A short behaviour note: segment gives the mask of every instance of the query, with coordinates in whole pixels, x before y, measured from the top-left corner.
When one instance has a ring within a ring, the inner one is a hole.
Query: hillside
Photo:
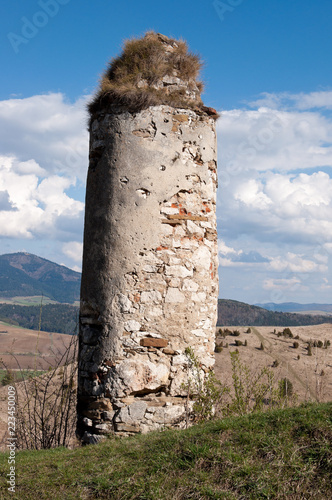
[[[23,306],[12,304],[0,304],[0,321],[2,321],[17,326],[34,330],[38,330],[39,326],[43,331],[70,334],[74,334],[76,331],[78,316],[78,307],[67,304],[51,304],[43,305],[41,310],[40,304],[39,306]]]
[[[318,314],[321,313],[332,314],[332,304],[322,304],[316,303],[302,304],[291,302],[281,303],[277,303],[269,302],[271,303],[257,304],[255,305],[271,311],[290,312],[310,312],[314,311]]]
[[[81,275],[77,272],[32,254],[20,252],[22,253],[5,254],[0,256],[0,298],[25,297],[42,295],[58,302],[65,303],[72,303],[79,299],[80,293],[80,283]]]
[[[14,499],[115,499],[177,500],[196,499],[318,499],[327,499],[332,497],[331,441],[332,437],[331,403],[291,408],[225,419],[195,426],[186,430],[168,430],[126,438],[110,438],[99,444],[71,450],[63,448],[38,451],[17,451],[16,456],[16,468],[18,477],[15,494],[6,493]],[[7,460],[2,460],[0,467],[1,476],[0,483],[3,493],[7,489],[6,476],[8,469]]]
[[[324,315],[318,315],[300,314],[284,312],[270,311],[261,307],[251,305],[233,300],[223,299],[218,299],[218,326],[234,326],[238,325],[257,326],[291,326],[312,325],[332,322],[332,317]]]

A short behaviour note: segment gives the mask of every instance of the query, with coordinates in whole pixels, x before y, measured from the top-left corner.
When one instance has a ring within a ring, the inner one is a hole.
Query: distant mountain
[[[32,254],[20,252],[21,253],[5,254],[0,256],[0,297],[7,298],[18,296],[29,297],[27,296],[43,295],[58,302],[65,303],[72,303],[80,298],[80,286],[81,274],[62,266]]]
[[[318,315],[300,314],[285,312],[280,312],[268,310],[258,306],[251,305],[233,300],[223,299],[218,299],[218,326],[238,326],[242,325],[249,326],[297,326],[319,324],[332,322],[332,317],[324,315]]]
[[[328,313],[332,313],[332,304],[321,304],[317,303],[301,304],[293,302],[289,302],[277,304],[277,303],[270,302],[270,303],[257,304],[255,305],[266,309],[271,311],[290,312],[305,312],[319,311]]]

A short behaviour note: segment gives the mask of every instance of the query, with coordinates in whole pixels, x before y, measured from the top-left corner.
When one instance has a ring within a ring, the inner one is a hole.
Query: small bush
[[[299,342],[295,341],[293,343],[293,348],[296,349],[299,347]]]
[[[320,339],[317,343],[317,347],[320,348],[322,348],[324,344],[323,343]]]
[[[311,344],[308,344],[307,349],[307,354],[308,356],[312,356],[312,351]]]
[[[264,350],[264,343],[263,345],[262,341],[259,349],[262,351]]]
[[[12,384],[14,381],[14,375],[11,370],[9,370],[7,369],[5,374],[1,382],[2,386],[4,386]]]
[[[287,378],[285,377],[279,381],[279,391],[280,397],[285,398],[289,397],[293,395],[293,385],[291,381]]]
[[[279,362],[277,359],[273,361],[272,367],[275,368],[279,366]]]
[[[215,353],[221,353],[223,351],[223,347],[221,346],[216,346],[215,349]]]
[[[246,332],[246,333],[250,334],[252,331],[250,327],[249,327]]]
[[[232,336],[236,336],[234,337],[240,336],[240,331],[236,330],[235,330],[229,334]]]
[[[300,360],[300,355],[298,353],[297,359]]]
[[[285,328],[282,333],[283,336],[287,338],[293,338],[293,335],[290,329],[291,328]]]
[[[238,340],[235,340],[235,345],[238,346],[242,346],[243,345],[242,341]]]
[[[245,339],[244,346],[247,346],[248,345],[247,340],[246,341]]]

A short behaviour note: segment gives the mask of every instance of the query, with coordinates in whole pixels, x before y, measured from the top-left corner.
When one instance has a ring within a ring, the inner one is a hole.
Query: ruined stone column
[[[174,62],[183,43],[150,32],[143,39],[128,42],[149,45],[154,82],[141,71],[131,93],[117,94],[113,88],[101,89],[91,106],[90,143],[90,160],[87,184],[81,297],[78,400],[78,433],[85,442],[97,442],[106,434],[112,432],[123,434],[142,432],[166,426],[184,426],[186,393],[183,386],[187,379],[186,347],[191,346],[205,373],[212,369],[214,362],[214,347],[218,292],[216,212],[216,152],[215,111],[203,106],[200,97],[200,86],[192,76],[184,79],[181,73],[181,63]],[[167,74],[157,75],[149,43],[165,63]],[[124,54],[114,61],[106,76],[113,85],[116,78],[114,67],[126,53],[125,47]],[[197,63],[197,56],[186,53],[186,57]]]

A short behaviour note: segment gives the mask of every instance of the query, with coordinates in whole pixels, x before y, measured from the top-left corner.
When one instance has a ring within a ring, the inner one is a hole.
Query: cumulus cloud
[[[72,198],[66,194],[66,190],[76,183],[76,179],[56,175],[40,178],[35,172],[39,174],[44,172],[34,160],[21,163],[16,158],[1,156],[0,161],[0,192],[6,193],[8,209],[0,211],[0,236],[15,238],[39,238],[47,236],[52,239],[59,238],[59,233],[55,229],[56,219],[61,216],[65,216],[68,220],[74,220],[76,224],[82,225],[82,219],[84,207],[83,203]],[[67,239],[71,236],[67,234],[65,238]]]
[[[255,171],[277,170],[282,171],[328,166],[332,166],[332,121],[321,113],[310,111],[291,111],[261,107],[256,110],[237,109],[223,112],[217,126],[221,144],[220,151],[220,164],[222,165],[221,182],[228,185],[236,176],[248,174],[255,175]]]
[[[321,272],[325,272],[329,269],[326,265],[306,258],[302,255],[295,254],[291,252],[288,252],[282,257],[279,256],[271,259],[268,266],[271,270],[281,272],[285,271],[289,271],[295,273]]]
[[[226,224],[231,231],[237,226],[236,217],[242,220],[239,225],[243,226],[247,221],[249,232],[254,228],[258,239],[263,241],[273,233],[276,240],[287,240],[292,241],[296,239],[300,242],[307,241],[311,243],[318,241],[327,242],[332,241],[332,180],[327,173],[321,171],[311,174],[301,173],[297,175],[274,173],[257,174],[256,178],[252,179],[239,180],[231,186],[232,192],[228,191],[228,202],[225,208],[227,215],[233,213],[232,220],[226,218]]]
[[[298,291],[304,291],[309,290],[307,286],[303,285],[300,279],[296,277],[292,277],[290,278],[277,278],[275,279],[271,278],[264,280],[263,287],[266,290],[291,291],[293,292]]]
[[[308,94],[265,94],[251,106],[256,109],[235,109],[222,112],[218,122],[219,162],[219,196],[217,207],[219,234],[222,238],[224,247],[219,247],[223,295],[228,296],[224,289],[234,290],[231,271],[239,283],[234,299],[244,300],[243,294],[256,297],[265,295],[268,300],[280,301],[293,300],[312,302],[311,294],[315,294],[315,300],[331,301],[324,296],[332,279],[331,259],[332,249],[332,139],[331,92],[315,92]],[[245,278],[247,274],[251,276],[251,282]],[[322,274],[328,281],[322,282]],[[246,284],[246,289],[240,283]]]
[[[250,102],[250,106],[255,107],[260,107],[265,106],[271,108],[287,108],[285,109],[293,108],[301,110],[306,110],[318,108],[330,110],[332,109],[332,91],[328,90],[324,91],[319,91],[308,93],[303,93],[293,94],[288,92],[284,92],[279,94],[271,93],[263,93],[258,100]]]
[[[228,247],[223,240],[219,240],[218,243],[219,258],[219,262],[222,267],[236,267],[255,264],[264,263],[270,261],[264,257],[258,252],[254,250],[249,250],[247,253],[242,250],[236,250],[231,247]]]
[[[62,249],[63,253],[73,261],[80,265],[76,266],[75,270],[80,270],[81,268],[82,257],[83,249],[83,243],[75,241],[71,241],[63,244]]]
[[[88,163],[88,133],[86,129],[87,117],[85,109],[87,97],[80,98],[74,103],[68,102],[62,93],[51,93],[46,95],[38,95],[22,99],[11,99],[0,102],[0,122],[2,133],[2,142],[0,154],[18,159],[23,174],[25,169],[38,175],[42,175],[41,171],[32,171],[36,165],[52,174],[64,174],[78,177],[84,182]]]

